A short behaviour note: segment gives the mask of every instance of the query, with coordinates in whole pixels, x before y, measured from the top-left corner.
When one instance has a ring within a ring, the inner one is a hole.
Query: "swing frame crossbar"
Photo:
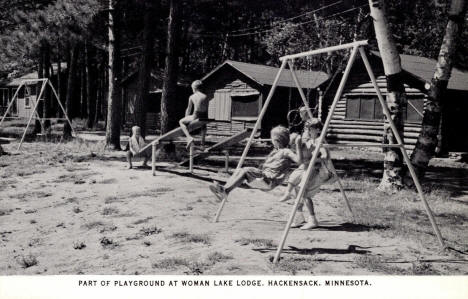
[[[23,79],[18,87],[15,92],[0,122],[0,128],[3,123],[5,119],[10,119],[12,118],[7,116],[14,104],[18,99],[20,89],[28,85],[36,83],[41,83],[40,91],[37,97],[31,114],[28,120],[27,125],[23,133],[22,137],[18,146],[17,151],[20,150],[27,133],[27,131],[33,119],[38,120],[41,126],[42,131],[45,132],[45,129],[43,121],[50,120],[66,120],[70,126],[73,134],[77,136],[74,130],[71,122],[67,114],[66,110],[63,106],[60,100],[57,92],[50,80],[47,78],[40,78],[36,79]],[[43,96],[45,89],[48,85],[52,91],[53,95],[60,107],[64,115],[64,118],[42,118],[37,111],[40,101],[45,101],[45,98]],[[18,119],[18,117],[15,118]]]
[[[423,190],[411,161],[404,147],[404,143],[394,123],[381,91],[377,83],[375,75],[370,64],[366,53],[363,47],[368,45],[367,39],[337,46],[329,47],[281,57],[281,65],[260,113],[241,157],[237,166],[236,171],[240,170],[245,160],[252,143],[257,132],[275,91],[281,74],[288,64],[293,79],[306,107],[310,117],[312,117],[309,106],[294,70],[294,60],[298,58],[347,49],[351,50],[350,56],[334,98],[320,136],[318,137],[317,144],[307,169],[301,180],[300,188],[289,216],[274,258],[273,263],[278,263],[296,212],[298,207],[303,200],[307,189],[307,183],[311,176],[321,147],[361,147],[400,148],[404,159],[415,185],[420,198],[426,211],[441,248],[446,248],[441,234],[436,222],[432,211],[424,195]],[[397,142],[396,144],[349,143],[347,144],[335,144],[331,145],[325,143],[325,138],[338,102],[343,94],[344,88],[358,53],[361,57],[367,72],[378,97],[380,104]],[[225,196],[219,207],[215,217],[214,222],[218,221],[222,210],[227,200]],[[349,211],[352,213],[349,203],[340,180],[337,180]],[[335,168],[331,170],[336,174]]]

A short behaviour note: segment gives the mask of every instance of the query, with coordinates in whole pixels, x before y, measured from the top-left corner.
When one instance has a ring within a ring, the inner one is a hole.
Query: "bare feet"
[[[132,164],[128,164],[127,169],[132,169],[133,168]]]
[[[216,182],[213,183],[213,184],[209,186],[210,191],[215,195],[219,202],[223,200],[227,197],[227,193],[225,191],[223,187]]]
[[[302,213],[303,212],[297,212],[296,216],[292,224],[291,223],[291,228],[298,228],[303,226],[306,222]]]
[[[303,230],[307,230],[315,228],[319,227],[318,226],[318,222],[314,215],[310,217],[312,218],[304,225],[299,229]]]
[[[280,198],[279,202],[285,202],[291,199],[291,194],[288,193],[284,195]]]

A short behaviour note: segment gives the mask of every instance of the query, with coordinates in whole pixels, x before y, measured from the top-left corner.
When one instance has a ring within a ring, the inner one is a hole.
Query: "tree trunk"
[[[39,51],[38,75],[38,78],[43,78],[44,76],[44,49],[42,41],[41,44]],[[34,134],[40,133],[42,127],[39,119],[35,118],[34,123],[34,131],[33,129]],[[39,116],[40,116],[43,111],[42,106],[43,106],[43,102],[39,102],[36,110]],[[42,86],[42,82],[38,82],[37,84],[36,82],[36,96],[38,97]]]
[[[444,103],[444,97],[451,74],[454,54],[460,37],[463,31],[464,19],[468,5],[466,0],[452,0],[449,12],[449,20],[445,30],[445,34],[440,49],[435,71],[431,82],[422,122],[422,129],[419,136],[411,157],[411,161],[415,168],[416,172],[420,178],[424,176],[430,160],[433,156],[438,142],[439,127]],[[408,172],[405,177],[405,184],[410,185],[413,183]]]
[[[65,104],[65,109],[68,117],[72,122],[73,108],[72,110],[73,104],[73,98],[75,86],[76,74],[75,76],[78,61],[79,49],[79,45],[74,45],[70,53],[70,62],[68,66],[68,71],[67,86]],[[67,121],[65,123],[63,133],[64,140],[71,138],[72,134],[71,128]]]
[[[92,66],[90,48],[89,43],[85,43],[85,67],[86,87],[87,107],[86,105],[87,111],[87,121],[86,125],[88,129],[94,127],[95,107],[95,94],[94,90],[96,85],[95,85],[93,73],[94,68]]]
[[[62,87],[61,80],[61,76],[62,72],[61,65],[61,52],[60,54],[61,49],[60,46],[57,46],[57,90],[58,102],[59,100],[62,104],[61,93],[61,85]],[[56,108],[57,106],[56,113],[56,117],[60,117],[61,113],[60,105],[57,102]]]
[[[178,125],[178,122],[175,115],[177,104],[177,97],[176,93],[177,89],[178,65],[178,51],[177,47],[178,43],[178,37],[180,28],[179,11],[179,2],[176,0],[170,0],[170,8],[168,25],[167,40],[165,66],[162,95],[161,104],[161,133],[165,133]]]
[[[108,32],[109,36],[108,53],[108,87],[107,114],[106,137],[106,146],[116,150],[121,150],[120,141],[121,113],[121,101],[120,78],[121,73],[120,52],[120,33],[119,26],[120,18],[119,4],[120,0],[111,0],[109,3],[109,25]]]
[[[43,64],[44,72],[44,77],[50,80],[51,76],[51,72],[50,70],[51,66],[50,57],[50,47],[48,43],[49,42],[44,42],[44,60]],[[52,97],[51,96],[51,92],[50,88],[46,87],[44,91],[43,112],[42,116],[45,118],[50,118],[51,116],[51,106],[52,108],[51,101]],[[46,120],[42,122],[46,131],[50,128],[50,120]],[[48,132],[42,132],[45,134]]]
[[[157,5],[158,1],[145,1],[144,29],[143,36],[143,52],[140,61],[138,80],[137,93],[135,104],[135,117],[136,125],[141,128],[142,137],[146,136],[146,120],[147,104],[151,79],[151,73],[154,57],[154,39],[158,18],[156,14],[158,8]]]
[[[387,105],[390,111],[390,115],[397,129],[400,136],[403,136],[404,126],[402,111],[402,107],[406,102],[406,97],[403,80],[403,75],[400,58],[390,30],[386,15],[386,4],[384,0],[369,0],[370,10],[373,19],[376,37],[380,54],[382,58],[385,73],[387,80],[387,94],[386,99]],[[384,169],[383,176],[379,186],[379,190],[392,192],[402,187],[402,176],[403,158],[400,148],[385,148]],[[398,144],[387,119],[384,126],[383,144]]]

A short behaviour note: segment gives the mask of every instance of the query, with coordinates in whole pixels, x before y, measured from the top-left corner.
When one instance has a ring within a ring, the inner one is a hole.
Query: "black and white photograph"
[[[0,0],[0,277],[36,277],[59,276],[122,275],[140,279],[162,275],[193,277],[189,284],[203,284],[203,277],[237,276],[241,287],[275,286],[275,277],[341,277],[317,282],[321,285],[362,286],[373,284],[366,277],[468,276],[468,0],[130,0]],[[269,277],[267,281],[241,280],[246,276]],[[468,295],[467,288],[458,293],[461,299]]]

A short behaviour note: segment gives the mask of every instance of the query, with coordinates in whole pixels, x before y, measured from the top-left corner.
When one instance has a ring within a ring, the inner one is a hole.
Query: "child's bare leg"
[[[132,153],[129,151],[127,151],[126,156],[128,164],[128,169],[132,169],[132,160],[131,162],[132,157]]]
[[[305,220],[303,212],[303,208],[304,204],[302,203],[300,203],[297,208],[296,213],[296,215],[292,224],[291,223],[291,228],[297,228],[303,226],[305,222]]]
[[[147,165],[150,155],[148,153],[144,153],[144,160],[142,164],[143,167],[147,167],[149,165]]]
[[[282,202],[284,202],[290,199],[292,194],[292,192],[295,186],[290,183],[288,183],[286,190],[283,196],[281,197],[279,201]]]
[[[306,198],[304,199],[306,208],[308,211],[309,215],[307,223],[303,226],[302,225],[301,229],[304,230],[310,229],[318,227],[318,222],[315,215],[313,203],[311,198]]]
[[[244,181],[246,177],[246,173],[245,169],[241,169],[235,173],[227,182],[224,187],[225,192],[228,193],[229,193],[234,189],[241,185]]]
[[[187,148],[194,142],[194,138],[191,136],[189,131],[187,127],[191,122],[195,120],[194,116],[192,114],[181,119],[179,122],[180,127],[187,138]]]

